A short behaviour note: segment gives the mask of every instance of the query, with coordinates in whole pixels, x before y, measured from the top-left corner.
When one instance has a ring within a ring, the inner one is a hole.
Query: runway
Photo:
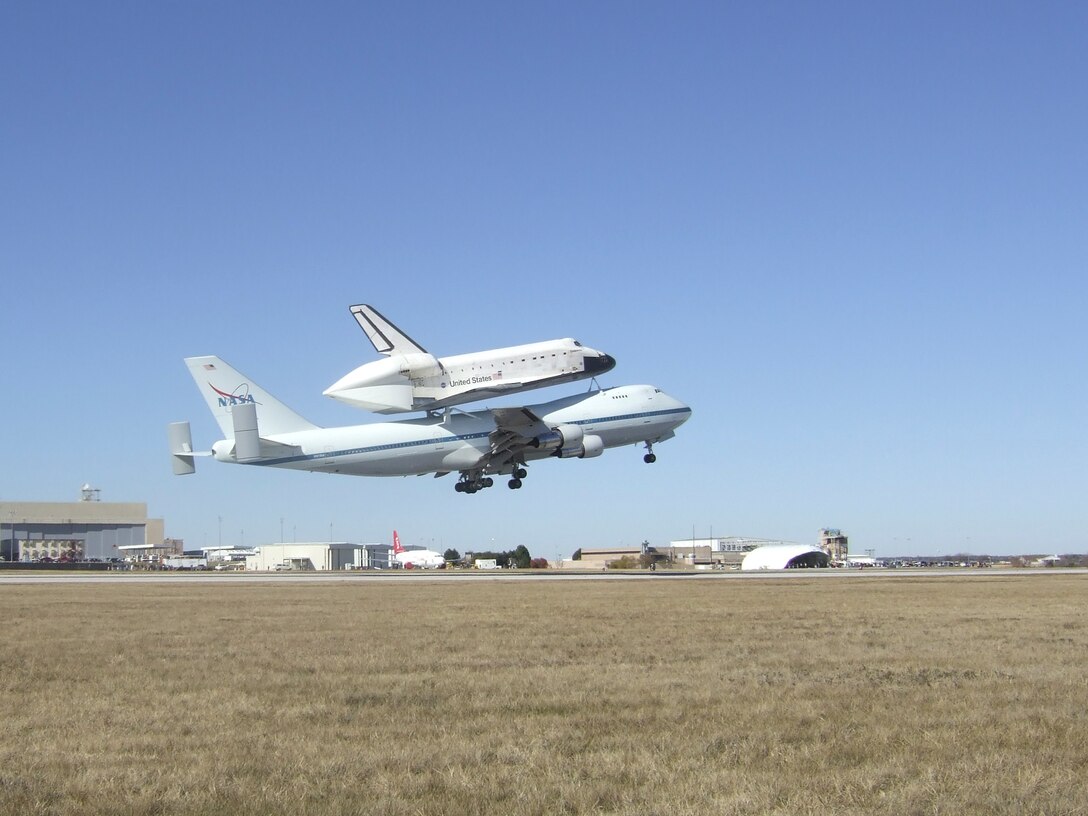
[[[508,570],[477,572],[467,570],[443,571],[286,572],[268,573],[163,572],[53,573],[0,572],[0,585],[87,584],[139,585],[148,584],[221,584],[228,585],[267,583],[282,584],[374,583],[409,582],[418,583],[524,581],[672,581],[829,580],[926,578],[960,580],[1038,576],[1088,575],[1088,568],[1031,568],[1023,569],[921,568],[917,569],[807,569],[710,572],[649,572],[550,570]]]

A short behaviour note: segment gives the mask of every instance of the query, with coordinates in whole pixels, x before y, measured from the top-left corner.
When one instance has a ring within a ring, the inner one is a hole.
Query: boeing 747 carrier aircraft
[[[173,422],[168,429],[175,474],[194,473],[196,455],[210,455],[221,462],[363,476],[396,476],[459,473],[456,491],[470,494],[493,485],[495,475],[509,476],[509,488],[521,488],[528,463],[548,458],[593,458],[608,448],[637,444],[646,446],[645,462],[654,462],[653,444],[672,438],[676,429],[691,416],[691,408],[649,384],[597,390],[536,405],[467,412],[454,411],[411,419],[323,429],[309,422],[217,356],[186,358],[188,369],[225,436],[207,452],[194,452],[189,422]]]

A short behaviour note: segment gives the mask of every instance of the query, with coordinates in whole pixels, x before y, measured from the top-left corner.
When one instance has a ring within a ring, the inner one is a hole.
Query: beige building
[[[0,502],[0,558],[6,561],[71,560],[107,560],[126,557],[124,548],[145,547],[161,547],[164,540],[164,523],[162,519],[148,519],[146,503],[116,503],[87,500],[76,502]]]
[[[832,562],[845,562],[848,558],[848,538],[838,529],[826,528],[820,530],[820,542],[819,546],[822,551],[828,555]]]
[[[570,562],[570,566],[574,568],[599,570],[607,568],[613,562],[625,558],[631,559],[637,567],[642,552],[641,546],[632,547],[594,548],[581,548],[581,560]]]
[[[371,567],[370,552],[365,545],[342,542],[310,542],[306,543],[275,543],[259,546],[245,561],[246,571],[260,572],[290,570],[299,571],[334,571],[350,569],[365,569]]]

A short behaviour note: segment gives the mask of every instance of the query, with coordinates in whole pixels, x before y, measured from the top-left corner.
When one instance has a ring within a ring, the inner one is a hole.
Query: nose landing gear
[[[643,458],[645,463],[650,464],[656,462],[656,456],[653,452],[653,443],[648,441],[644,443],[647,451]]]

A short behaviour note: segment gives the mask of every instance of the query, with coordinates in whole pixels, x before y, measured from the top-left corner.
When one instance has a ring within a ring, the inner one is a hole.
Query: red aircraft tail
[[[400,542],[399,535],[395,529],[393,532],[393,549],[392,551],[394,555],[406,552]]]

